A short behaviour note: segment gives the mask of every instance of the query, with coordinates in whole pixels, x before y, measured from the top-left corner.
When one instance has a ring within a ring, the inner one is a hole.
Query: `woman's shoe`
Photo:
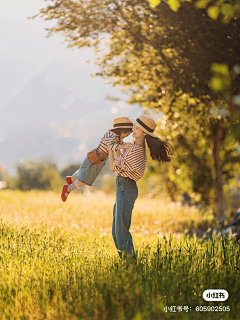
[[[61,197],[61,198],[64,203],[67,199],[67,197],[69,193],[67,190],[68,186],[66,183],[63,187]]]

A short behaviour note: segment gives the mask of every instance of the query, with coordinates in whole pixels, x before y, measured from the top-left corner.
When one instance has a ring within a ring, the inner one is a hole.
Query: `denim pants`
[[[135,181],[129,178],[126,178],[121,176],[117,176],[116,183],[116,199],[115,204],[113,210],[113,216],[112,233],[113,239],[119,254],[120,259],[122,259],[122,252],[125,252],[126,256],[137,258],[137,255],[134,249],[132,238],[131,234],[129,230],[130,229],[132,212],[136,198],[137,200],[138,193],[138,189]]]
[[[86,157],[81,165],[77,174],[77,179],[85,184],[89,186],[92,186],[93,183],[102,170],[104,165],[105,165],[107,158],[107,156],[105,159],[101,160],[101,163],[96,164],[92,164],[89,160],[87,155]]]

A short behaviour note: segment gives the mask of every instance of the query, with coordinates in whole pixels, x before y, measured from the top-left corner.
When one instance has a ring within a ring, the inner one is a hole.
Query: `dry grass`
[[[108,196],[102,192],[81,194],[71,194],[65,203],[62,202],[59,194],[51,192],[29,191],[31,192],[9,191],[5,190],[0,192],[0,216],[3,220],[16,223],[23,222],[27,223],[32,226],[37,227],[46,224],[51,228],[56,227],[73,232],[80,233],[85,235],[94,233],[98,236],[111,236],[112,215],[112,211],[115,200],[113,195]],[[139,237],[147,239],[152,237],[156,239],[166,233],[172,233],[183,232],[191,226],[197,226],[204,223],[209,224],[213,221],[213,215],[208,213],[203,214],[196,208],[191,208],[173,203],[168,203],[159,199],[144,199],[138,198],[135,204],[132,217],[131,231],[134,237]]]
[[[83,195],[72,194],[65,204],[61,202],[60,195],[51,192],[0,191],[0,274],[0,319],[15,320],[80,320],[159,320],[174,319],[199,320],[203,318],[209,320],[227,320],[238,319],[240,314],[239,277],[239,247],[232,240],[215,238],[211,241],[201,242],[196,237],[172,236],[169,232],[181,231],[193,224],[199,225],[204,220],[210,223],[213,217],[207,214],[203,217],[198,210],[171,204],[155,199],[138,199],[134,208],[131,231],[138,254],[137,261],[120,261],[111,236],[112,210],[115,198],[102,193]],[[225,288],[230,294],[228,301],[211,303],[202,300],[203,291],[210,288]],[[226,309],[221,312],[196,312],[195,308],[202,305],[207,306],[221,306]],[[166,307],[185,306],[193,308],[191,312],[181,311],[175,313],[165,312]],[[169,233],[166,238],[162,233]],[[227,311],[226,305],[231,311]]]

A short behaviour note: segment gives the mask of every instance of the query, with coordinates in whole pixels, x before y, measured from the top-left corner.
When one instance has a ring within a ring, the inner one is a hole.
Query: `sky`
[[[0,165],[12,174],[16,173],[16,167],[20,162],[35,159],[51,160],[57,164],[60,169],[72,163],[80,163],[84,158],[87,152],[96,147],[105,132],[112,127],[114,118],[124,116],[136,118],[144,111],[139,105],[130,105],[122,101],[115,102],[107,100],[107,96],[117,97],[126,100],[127,96],[122,93],[119,87],[114,87],[110,84],[105,84],[103,78],[90,76],[98,69],[93,63],[94,55],[92,49],[68,49],[61,34],[46,38],[48,32],[44,29],[52,25],[53,21],[45,21],[39,18],[33,19],[27,18],[38,13],[40,9],[46,6],[46,2],[42,0],[0,0],[0,28],[5,31],[0,33],[0,126]],[[85,62],[90,59],[90,63]]]

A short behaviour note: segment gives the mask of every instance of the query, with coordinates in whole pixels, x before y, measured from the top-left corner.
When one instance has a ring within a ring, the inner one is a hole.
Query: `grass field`
[[[59,195],[49,192],[23,192],[6,190],[0,192],[0,215],[1,219],[0,242],[0,319],[67,319],[122,320],[203,319],[240,319],[240,270],[239,247],[234,241],[216,237],[210,242],[187,237],[180,233],[192,226],[211,223],[214,217],[209,214],[203,215],[195,209],[191,209],[154,199],[138,199],[134,207],[131,230],[135,247],[138,252],[138,260],[136,264],[126,261],[120,261],[111,237],[112,209],[115,199],[100,193],[88,196],[71,194],[66,203],[62,203]],[[208,302],[203,300],[202,294],[205,289],[225,289],[230,293],[226,302]],[[170,312],[168,308],[176,306],[176,312]],[[196,311],[200,306],[205,307],[206,311]],[[207,311],[211,307],[215,306],[215,311]],[[224,311],[216,311],[220,306]]]

